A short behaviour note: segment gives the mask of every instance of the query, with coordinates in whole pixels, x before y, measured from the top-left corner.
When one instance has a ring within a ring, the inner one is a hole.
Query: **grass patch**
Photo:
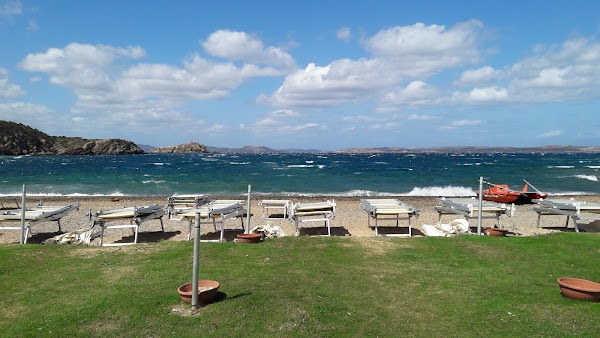
[[[499,238],[468,236],[453,238],[282,238],[255,245],[228,243],[201,243],[201,279],[213,279],[221,282],[221,300],[185,317],[190,306],[183,306],[176,292],[178,286],[191,280],[192,242],[165,242],[117,248],[19,245],[0,245],[0,330],[3,336],[95,336],[110,337],[133,336],[299,336],[596,336],[600,327],[600,308],[597,303],[573,301],[560,296],[556,277],[568,276],[600,281],[599,235],[562,233],[548,236],[520,238]]]

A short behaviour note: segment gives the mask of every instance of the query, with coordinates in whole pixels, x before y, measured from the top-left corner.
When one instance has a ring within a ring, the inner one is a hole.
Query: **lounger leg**
[[[411,219],[411,215],[410,217],[409,215],[408,220],[409,234],[408,232],[409,237],[412,237],[412,232]]]
[[[30,232],[30,225],[28,224],[25,229],[24,240],[23,244],[27,244],[28,239]]]
[[[224,225],[225,221],[223,218],[221,221],[221,229],[220,238],[220,242],[223,242],[224,240]]]
[[[537,228],[541,227],[540,226],[541,213],[538,213],[537,224]]]
[[[377,238],[378,234],[378,226],[377,217],[374,218],[375,231],[375,235]]]
[[[56,221],[58,226],[59,232],[62,232],[60,221],[61,220],[58,220]]]
[[[566,217],[565,229],[568,228],[569,220],[569,216]]]
[[[105,228],[104,230],[104,225],[102,224],[103,225],[99,225],[101,226],[100,241],[100,246],[103,246],[103,240],[104,232]]]
[[[134,230],[134,244],[137,244],[138,238],[139,226],[140,225],[136,224]]]
[[[191,238],[192,222],[191,220],[188,220],[188,231],[187,240],[189,241]]]
[[[162,216],[158,219],[160,220],[161,228],[161,229],[163,233],[165,232],[164,227]]]
[[[299,235],[298,222],[299,221],[295,220],[295,235],[297,236]]]
[[[329,220],[326,220],[326,224],[328,231],[328,236],[331,236],[330,225],[330,224]]]

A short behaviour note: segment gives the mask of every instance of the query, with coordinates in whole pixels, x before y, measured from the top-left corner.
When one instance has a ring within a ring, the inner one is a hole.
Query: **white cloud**
[[[538,138],[547,138],[556,137],[564,134],[564,131],[562,130],[553,130],[542,133],[536,136]]]
[[[350,28],[346,27],[341,27],[336,31],[336,35],[338,39],[345,42],[349,42],[351,40],[352,36],[352,32]]]
[[[286,52],[278,48],[271,46],[265,47],[262,41],[250,36],[245,32],[225,30],[219,30],[212,33],[202,44],[206,52],[212,55],[228,59],[234,61],[241,61],[253,64],[262,64],[279,67],[286,69],[292,69],[296,67],[295,62],[291,56]]]
[[[456,83],[460,85],[465,85],[483,83],[487,82],[493,79],[499,75],[499,72],[495,70],[490,66],[486,66],[478,69],[467,70],[462,73],[460,78]]]
[[[491,87],[487,87],[483,88],[473,88],[470,92],[466,93],[461,93],[457,92],[453,94],[453,99],[459,102],[468,103],[478,104],[485,103],[493,103],[505,101],[508,99],[509,94],[507,88]]]
[[[407,116],[407,119],[411,121],[429,121],[437,119],[437,117],[432,115],[418,114],[411,114]]]
[[[416,106],[417,105],[433,104],[437,102],[439,97],[439,93],[436,89],[431,87],[422,81],[413,81],[405,87],[394,92],[388,93],[382,98],[382,104],[387,106],[402,105]]]
[[[0,68],[0,98],[15,98],[24,96],[25,94],[24,90],[20,86],[10,83],[8,77],[8,73],[6,69]]]
[[[305,117],[297,112],[289,110],[280,110],[267,113],[265,117],[249,125],[244,124],[240,126],[242,129],[246,129],[255,134],[264,135],[288,135],[300,132],[307,134],[312,134],[326,129],[328,128],[324,125],[312,122],[307,122]]]
[[[393,87],[407,80],[416,83],[442,70],[474,62],[481,58],[477,45],[483,25],[477,21],[469,21],[455,25],[450,29],[435,25],[427,26],[421,23],[410,26],[400,26],[381,31],[366,41],[365,47],[374,57],[354,60],[346,59],[335,60],[326,66],[310,64],[304,69],[288,75],[278,90],[268,97],[264,96],[259,98],[259,102],[281,106],[331,106],[349,103],[359,103],[381,97]]]
[[[205,100],[225,97],[234,89],[240,86],[247,80],[254,77],[280,76],[283,70],[271,67],[260,67],[253,64],[243,64],[238,66],[231,62],[219,63],[201,57],[197,54],[192,54],[184,61],[181,67],[167,64],[133,63],[138,59],[145,56],[145,51],[140,47],[134,46],[118,48],[112,46],[71,43],[62,49],[52,47],[43,53],[29,54],[19,63],[22,69],[32,72],[48,73],[51,83],[71,89],[77,97],[77,102],[73,110],[79,112],[98,110],[110,112],[119,112],[125,110],[137,110],[150,108],[171,109],[180,106],[185,99]],[[258,43],[266,59],[272,48],[264,48],[258,40],[245,41],[250,44]],[[284,56],[281,62],[286,63]],[[275,53],[275,60],[279,54]]]

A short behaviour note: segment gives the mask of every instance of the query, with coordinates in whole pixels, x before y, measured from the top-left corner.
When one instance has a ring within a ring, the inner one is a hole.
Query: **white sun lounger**
[[[174,194],[168,198],[167,211],[170,219],[174,213],[175,209],[182,209],[187,208],[198,207],[209,202],[208,195],[202,194],[184,194],[180,195],[178,194]]]
[[[379,236],[378,227],[378,220],[396,220],[396,227],[398,227],[400,218],[408,220],[408,234],[391,234],[383,235],[383,236],[412,237],[411,219],[414,215],[417,219],[419,214],[419,209],[413,207],[397,199],[360,199],[360,207],[368,214],[368,226],[371,227],[371,219],[374,219],[375,236]]]
[[[295,222],[295,235],[299,236],[299,223],[310,222],[324,221],[328,231],[328,236],[331,236],[330,223],[331,219],[335,218],[335,209],[336,205],[334,200],[324,202],[308,203],[293,203],[290,213],[290,218]]]
[[[4,226],[0,227],[0,230],[20,230],[24,231],[24,244],[26,243],[28,238],[32,231],[31,230],[32,225],[39,222],[48,221],[53,221],[57,223],[59,231],[62,231],[60,223],[60,219],[74,209],[79,209],[79,205],[53,206],[47,206],[40,205],[32,207],[25,207],[25,222],[22,229],[21,225],[17,226]],[[22,209],[11,209],[9,210],[2,210],[0,213],[0,222],[20,222],[22,215]]]
[[[533,210],[537,212],[538,216],[537,223],[538,228],[540,225],[540,219],[542,215],[561,215],[566,216],[565,228],[568,228],[570,217],[573,221],[576,233],[580,231],[579,227],[588,224],[588,221],[595,221],[600,220],[600,203],[593,203],[571,199],[538,199],[532,201],[537,204],[533,206]]]
[[[289,218],[290,214],[291,202],[290,200],[263,200],[258,203],[262,208],[262,214],[263,218],[268,219],[284,219]],[[269,210],[281,210],[281,213],[269,213]]]
[[[243,217],[246,213],[244,206],[245,201],[241,200],[215,200],[205,204],[190,208],[174,209],[174,220],[186,220],[188,223],[188,240],[191,239],[192,226],[197,214],[200,219],[200,224],[212,224],[216,232],[217,231],[216,222],[219,221],[221,226],[220,229],[220,241],[224,241],[225,220],[237,217],[241,218],[241,226],[244,231],[244,224]]]
[[[461,215],[466,219],[477,219],[479,215],[479,200],[475,198],[447,198],[443,197],[439,200],[441,205],[433,207],[438,213],[438,221],[441,221],[442,215],[449,214]],[[500,222],[500,216],[505,215],[512,217],[516,209],[514,204],[506,204],[482,200],[482,219],[496,218],[499,227],[501,227]]]
[[[96,225],[101,226],[100,241],[100,246],[117,246],[137,244],[139,227],[143,222],[159,218],[162,232],[164,232],[164,227],[162,218],[165,213],[161,206],[155,205],[151,206],[133,207],[128,207],[117,209],[99,211],[92,214],[90,211],[90,218],[95,215],[95,219],[92,222],[92,227]],[[104,243],[104,234],[107,229],[121,229],[123,228],[132,228],[134,234],[134,238],[133,242],[121,243]],[[107,225],[108,222],[126,221],[130,224]]]

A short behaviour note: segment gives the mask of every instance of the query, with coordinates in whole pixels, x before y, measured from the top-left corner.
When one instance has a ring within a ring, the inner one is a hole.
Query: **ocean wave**
[[[229,164],[234,165],[247,165],[250,163],[248,162],[229,162]]]
[[[600,169],[600,166],[598,165],[590,165],[588,166],[584,166],[591,169]]]
[[[287,165],[288,168],[311,168],[315,166],[313,165],[306,164],[302,165]]]
[[[167,181],[163,180],[145,180],[141,182],[144,184],[148,184],[152,183],[157,184],[164,183]]]
[[[552,168],[559,169],[570,169],[575,168],[575,166],[567,165],[560,165],[556,166],[547,166],[547,168],[554,169]]]
[[[453,197],[472,196],[476,196],[475,192],[471,188],[467,187],[453,186],[443,186],[445,187],[437,186],[431,187],[416,187],[411,190],[406,196],[434,196]]]
[[[572,176],[574,177],[591,181],[598,182],[598,176],[592,175],[576,175]]]

